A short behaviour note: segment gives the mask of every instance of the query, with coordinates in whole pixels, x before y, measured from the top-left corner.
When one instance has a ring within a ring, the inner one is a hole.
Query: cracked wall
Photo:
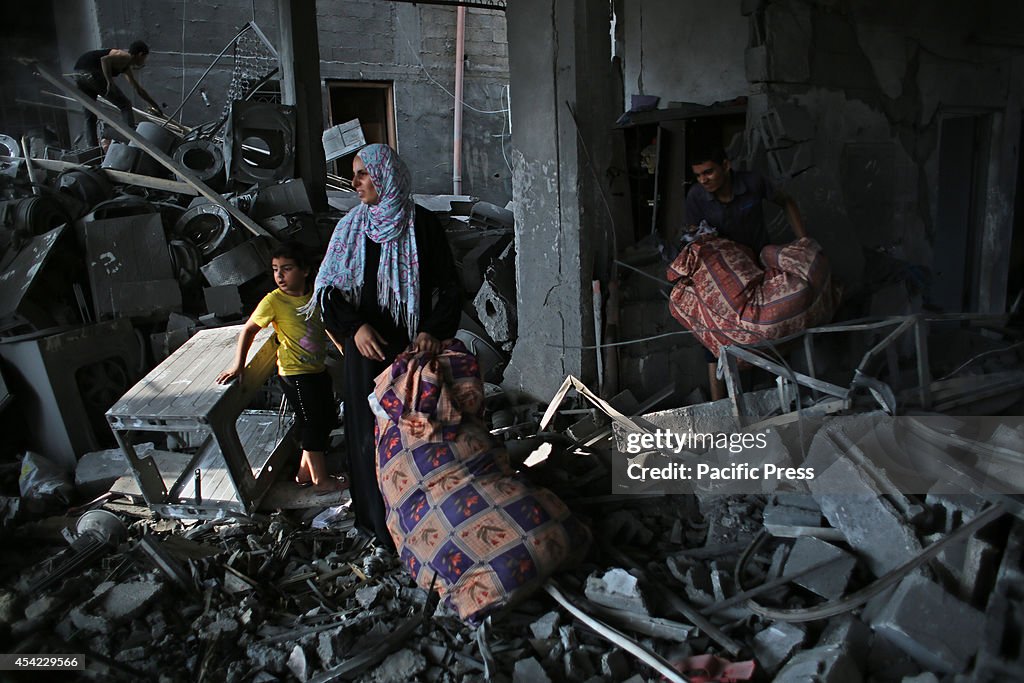
[[[848,291],[869,293],[879,285],[864,269],[877,250],[930,270],[933,286],[924,292],[926,304],[941,310],[1004,310],[1008,248],[1012,233],[1020,118],[1020,80],[1012,78],[1022,36],[991,37],[1004,20],[1022,12],[1013,2],[945,3],[938,7],[891,5],[876,2],[776,0],[750,4],[751,41],[745,56],[751,88],[744,156],[748,164],[763,167],[799,201],[811,233],[823,243]],[[950,155],[957,139],[949,132],[966,117],[974,128],[974,149]],[[976,166],[961,178],[947,170],[961,162]],[[949,204],[942,196],[960,193],[962,202]]]

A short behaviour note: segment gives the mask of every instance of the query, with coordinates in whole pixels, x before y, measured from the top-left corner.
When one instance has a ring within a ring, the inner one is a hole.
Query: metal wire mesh
[[[233,65],[231,79],[222,111],[222,119],[229,115],[231,103],[236,100],[245,100],[279,68],[278,56],[264,36],[254,24],[249,24],[235,39],[232,48]]]

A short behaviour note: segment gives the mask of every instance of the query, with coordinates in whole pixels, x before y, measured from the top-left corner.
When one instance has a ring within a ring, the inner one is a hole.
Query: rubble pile
[[[9,530],[0,604],[0,629],[18,651],[84,652],[93,680],[362,681],[656,681],[664,674],[634,656],[637,649],[680,674],[677,680],[836,681],[1011,680],[1024,671],[1018,644],[1024,533],[1019,499],[970,493],[970,476],[957,483],[933,475],[922,495],[836,493],[837,477],[875,487],[880,480],[869,459],[856,462],[841,434],[860,450],[892,448],[912,430],[876,414],[853,414],[822,423],[795,422],[779,428],[779,445],[793,462],[831,462],[811,484],[757,494],[710,488],[686,496],[609,495],[607,455],[627,443],[619,429],[585,449],[571,445],[608,431],[603,415],[568,407],[540,432],[539,406],[492,394],[489,415],[507,410],[506,445],[527,455],[525,471],[552,489],[593,525],[597,546],[580,566],[557,576],[547,589],[471,625],[414,584],[406,568],[347,528],[351,521],[310,524],[317,510],[205,522],[158,520],[146,508],[108,501],[104,508],[132,521],[124,536],[82,549],[95,524],[80,524],[66,549],[39,542],[71,518],[52,518]],[[687,419],[697,407],[642,416],[650,425]],[[1024,438],[1024,429],[993,436],[998,444]],[[64,569],[85,552],[92,554],[71,571]],[[595,623],[615,630],[598,634]]]

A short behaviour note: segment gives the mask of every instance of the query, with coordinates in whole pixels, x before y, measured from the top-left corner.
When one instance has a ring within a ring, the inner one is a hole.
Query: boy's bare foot
[[[327,477],[319,483],[314,485],[314,492],[318,495],[328,495],[334,493],[343,491],[348,488],[348,481],[342,476],[337,478],[333,477]]]

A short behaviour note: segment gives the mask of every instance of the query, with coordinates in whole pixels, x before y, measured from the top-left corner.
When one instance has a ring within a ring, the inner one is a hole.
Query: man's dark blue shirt
[[[764,223],[762,204],[763,200],[775,201],[777,192],[770,181],[757,172],[730,170],[732,180],[733,200],[724,205],[699,184],[695,184],[688,193],[686,199],[686,221],[688,225],[699,225],[702,219],[718,230],[719,235],[750,247],[756,255],[770,242]]]

